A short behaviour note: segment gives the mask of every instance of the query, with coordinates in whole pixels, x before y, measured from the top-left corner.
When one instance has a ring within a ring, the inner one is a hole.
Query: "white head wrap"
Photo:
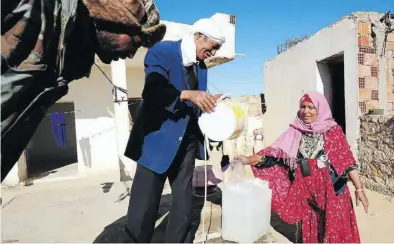
[[[192,28],[194,32],[195,33],[199,32],[204,35],[220,44],[221,46],[225,41],[225,37],[218,24],[213,20],[208,18],[204,18],[197,21],[193,24]]]

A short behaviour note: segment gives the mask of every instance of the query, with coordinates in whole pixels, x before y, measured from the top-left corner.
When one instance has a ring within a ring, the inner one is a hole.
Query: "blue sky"
[[[375,11],[384,13],[389,10],[394,11],[394,0],[284,0],[251,0],[247,1],[233,0],[200,0],[196,1],[184,0],[155,0],[163,20],[192,24],[197,20],[201,18],[209,17],[218,12],[230,14],[237,16],[236,35],[236,52],[246,54],[248,57],[236,56],[235,60],[226,64],[215,67],[209,70],[209,88],[212,93],[231,93],[235,96],[242,95],[256,95],[263,92],[263,63],[276,55],[277,45],[281,43],[287,38],[292,38],[312,34],[351,13],[357,11]]]

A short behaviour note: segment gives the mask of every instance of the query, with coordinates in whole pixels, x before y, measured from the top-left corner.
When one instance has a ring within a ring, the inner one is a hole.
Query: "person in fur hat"
[[[68,92],[68,82],[89,76],[91,67],[94,63],[95,53],[105,63],[109,64],[113,60],[132,58],[140,46],[149,48],[164,37],[166,30],[166,26],[160,23],[160,18],[158,10],[152,0],[33,0],[27,1],[1,1],[1,8],[1,152],[1,182],[3,180],[20,156],[46,112],[48,108]]]

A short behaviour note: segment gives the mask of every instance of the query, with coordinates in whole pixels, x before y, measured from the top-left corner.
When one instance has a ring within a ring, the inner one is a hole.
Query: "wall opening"
[[[262,92],[260,95],[261,102],[262,114],[265,114],[267,110],[267,108],[265,100],[265,96]]]
[[[333,116],[336,121],[342,128],[346,135],[346,122],[345,99],[345,87],[344,64],[344,54],[343,52],[317,62],[318,71],[322,82],[324,93],[328,101],[332,111]]]
[[[76,175],[78,172],[78,166],[77,145],[75,121],[75,114],[74,103],[69,102],[67,103],[56,103],[48,109],[48,112],[39,125],[28,145],[26,149],[27,167],[28,178],[40,178],[48,176],[54,177]],[[55,136],[52,127],[52,121],[50,115],[50,113],[64,113],[64,124],[57,124],[54,126],[63,126],[65,129],[66,140],[65,147],[59,146],[56,142]]]

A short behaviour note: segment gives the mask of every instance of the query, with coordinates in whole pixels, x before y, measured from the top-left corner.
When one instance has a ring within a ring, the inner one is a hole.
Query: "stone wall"
[[[236,139],[236,144],[235,146],[236,150],[236,154],[249,155],[253,155],[253,150],[255,143],[253,131],[257,129],[262,127],[262,119],[263,119],[261,96],[242,96],[235,98],[232,99],[238,101],[247,106],[248,114],[248,124],[246,130],[241,134],[239,138]]]
[[[228,155],[231,159],[237,155],[249,155],[253,154],[253,149],[255,145],[253,130],[257,129],[261,129],[263,116],[262,110],[262,106],[261,97],[258,95],[254,96],[249,96],[233,97],[232,100],[241,103],[246,106],[248,115],[248,122],[247,127],[239,137],[233,140],[227,140],[223,142],[223,154]]]
[[[360,170],[365,186],[370,189],[389,195],[394,195],[394,117],[389,116],[367,115],[360,117],[360,126],[361,124],[360,132],[358,160],[360,165]]]
[[[247,96],[233,97],[232,100],[239,102],[247,106],[248,112],[248,116],[257,117],[262,116],[262,104],[261,97],[258,95],[254,95],[252,96]]]

